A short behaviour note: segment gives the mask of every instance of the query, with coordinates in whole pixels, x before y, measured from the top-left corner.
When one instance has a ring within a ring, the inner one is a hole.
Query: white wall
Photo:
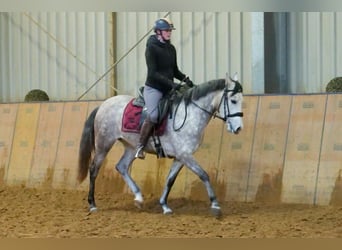
[[[0,52],[1,56],[0,63],[0,102],[17,102],[22,101],[29,90],[38,88],[47,92],[51,100],[75,100],[95,81],[102,75],[112,62],[111,54],[112,42],[112,29],[111,14],[104,13],[62,12],[15,13],[1,12],[0,17],[0,29],[1,39]],[[85,96],[84,99],[105,99],[110,93],[111,76],[108,76]]]
[[[172,42],[177,49],[178,67],[196,83],[200,83],[218,78],[224,78],[227,71],[232,75],[237,71],[244,86],[245,93],[263,93],[264,76],[263,59],[263,13],[249,12],[244,13],[236,12],[172,12],[169,16],[176,29],[172,35]],[[147,34],[153,34],[153,31],[149,33],[156,19],[164,16],[168,12],[118,12],[117,17],[117,54],[119,58],[132,48],[143,37]],[[120,94],[136,94],[138,87],[144,84],[146,76],[146,67],[144,54],[147,37],[137,45],[137,47],[117,66],[117,84]]]
[[[290,73],[290,84],[291,92],[296,93],[310,93],[325,92],[326,84],[335,77],[342,76],[342,12],[291,12],[289,25],[290,45],[289,49],[290,57],[289,65]]]

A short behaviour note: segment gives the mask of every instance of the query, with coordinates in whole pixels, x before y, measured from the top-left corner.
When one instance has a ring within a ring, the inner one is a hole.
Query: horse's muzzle
[[[235,130],[234,131],[233,133],[236,134],[240,134],[238,133],[242,130],[241,127],[239,127]]]

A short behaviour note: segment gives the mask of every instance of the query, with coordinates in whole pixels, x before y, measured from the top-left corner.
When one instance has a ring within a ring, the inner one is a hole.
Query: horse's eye
[[[234,104],[237,104],[237,101],[236,100],[232,100],[230,101]]]

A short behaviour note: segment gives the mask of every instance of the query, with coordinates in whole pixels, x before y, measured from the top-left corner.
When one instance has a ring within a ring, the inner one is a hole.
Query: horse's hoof
[[[211,209],[211,213],[214,217],[219,218],[223,215],[222,214],[221,209],[216,207],[212,207]]]
[[[94,213],[97,212],[97,207],[91,207],[89,210],[90,213]]]
[[[139,208],[137,209],[142,209],[143,207],[143,202],[142,202],[138,200],[134,200],[134,203],[135,207]]]
[[[166,215],[172,215],[173,213],[174,212],[170,209],[168,210],[163,211],[163,214]]]
[[[162,204],[163,213],[164,215],[168,215],[173,214],[173,212],[168,206],[164,204],[163,206]]]
[[[143,201],[144,201],[141,193],[140,192],[136,192],[138,193],[135,193],[134,204],[138,209],[142,209],[143,207]]]

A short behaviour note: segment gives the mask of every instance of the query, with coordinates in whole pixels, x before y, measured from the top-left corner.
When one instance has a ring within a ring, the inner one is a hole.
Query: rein
[[[224,109],[224,117],[222,117],[218,115],[216,115],[217,111],[218,110],[210,111],[209,111],[202,107],[192,100],[191,101],[192,104],[212,117],[220,119],[226,122],[228,118],[233,117],[243,117],[243,112],[238,112],[231,114],[229,109],[228,98],[228,94],[229,92],[233,92],[232,96],[241,91],[240,89],[236,89],[230,90],[226,86],[223,92],[219,106],[220,107],[223,101]],[[185,117],[183,123],[177,128],[175,128],[175,118],[173,121],[173,127],[174,131],[178,131],[184,126],[186,118],[187,118],[187,106],[185,109]],[[176,114],[180,103],[179,103],[176,108],[174,113]]]
[[[243,112],[237,112],[233,114],[230,113],[228,101],[228,94],[229,92],[233,92],[233,96],[234,95],[238,92],[234,90],[228,90],[226,86],[225,88],[219,105],[220,107],[223,101],[224,109],[224,117],[222,117],[218,115],[216,115],[217,111],[213,111],[211,112],[198,105],[198,104],[191,100],[191,101],[195,106],[208,114],[213,117],[216,118],[220,119],[226,122],[227,120],[227,118],[240,116],[238,117],[243,117]]]

